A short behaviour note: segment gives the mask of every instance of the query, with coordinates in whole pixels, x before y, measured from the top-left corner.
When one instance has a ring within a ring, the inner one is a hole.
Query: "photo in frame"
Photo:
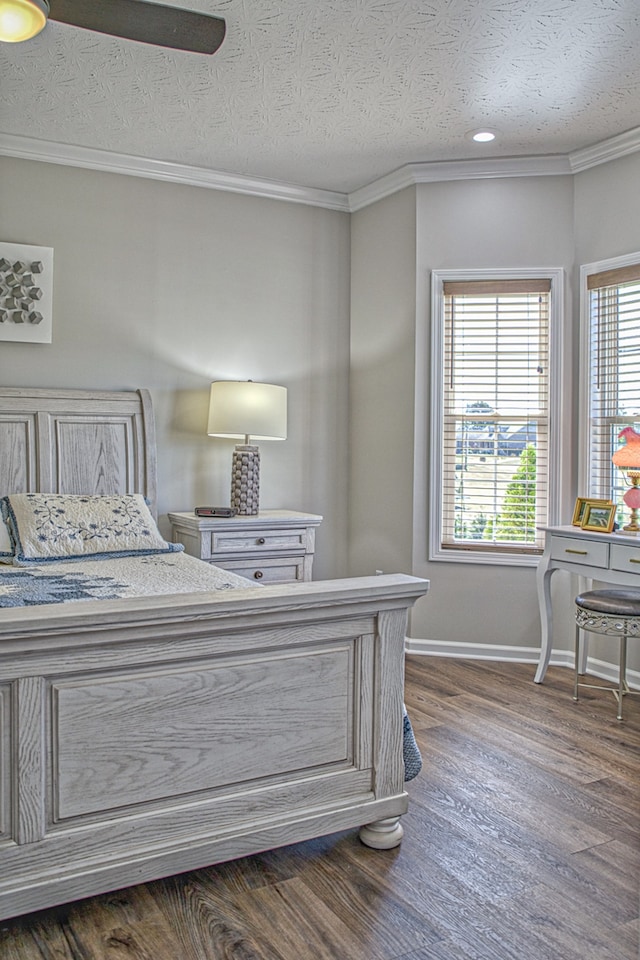
[[[581,528],[585,530],[604,533],[609,533],[613,530],[617,505],[612,503],[600,503],[592,500],[588,500],[585,505],[582,519]]]
[[[587,503],[593,503],[606,505],[611,503],[610,500],[601,498],[579,497],[576,499],[572,522],[573,526],[581,527],[585,509]]]
[[[20,342],[52,343],[53,252],[53,248],[0,241],[0,340]]]

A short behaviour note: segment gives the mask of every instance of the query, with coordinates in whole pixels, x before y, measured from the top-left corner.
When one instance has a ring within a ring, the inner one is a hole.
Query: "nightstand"
[[[187,512],[169,513],[173,541],[183,543],[186,553],[252,580],[267,584],[311,580],[315,541],[315,530],[323,520],[321,516],[286,510],[266,510],[253,517],[238,516],[231,518],[203,518]]]

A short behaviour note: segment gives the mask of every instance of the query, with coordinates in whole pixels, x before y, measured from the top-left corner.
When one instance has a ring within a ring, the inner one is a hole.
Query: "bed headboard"
[[[150,501],[152,512],[156,512],[156,473],[154,421],[150,395],[146,390],[119,392],[0,387],[0,495],[24,492],[44,492],[82,494],[141,493]]]

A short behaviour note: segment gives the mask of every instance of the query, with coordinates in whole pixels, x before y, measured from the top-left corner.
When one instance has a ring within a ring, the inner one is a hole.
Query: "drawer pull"
[[[263,537],[261,537],[257,539],[257,544],[260,545],[264,545],[266,542],[265,538]]]
[[[565,552],[567,553],[579,555],[584,555],[584,556],[588,555],[588,551],[584,550],[580,550],[568,548],[565,548]]]
[[[263,578],[263,572],[259,570],[258,570],[254,572],[254,578],[258,580]]]
[[[640,564],[640,558],[630,558],[629,561],[631,563]]]

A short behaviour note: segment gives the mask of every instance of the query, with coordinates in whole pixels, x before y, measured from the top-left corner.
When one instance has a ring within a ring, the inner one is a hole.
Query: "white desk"
[[[541,621],[541,652],[534,682],[541,683],[544,678],[551,654],[552,634],[551,577],[556,569],[563,569],[580,576],[625,586],[640,586],[640,538],[626,536],[614,533],[609,534],[586,531],[574,526],[540,527],[545,533],[545,549],[538,566],[536,578]]]

